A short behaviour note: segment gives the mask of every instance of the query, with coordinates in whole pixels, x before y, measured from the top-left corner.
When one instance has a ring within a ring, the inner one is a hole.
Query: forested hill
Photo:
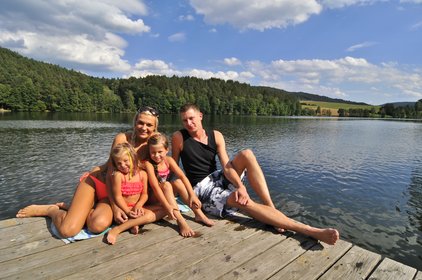
[[[177,113],[180,106],[186,102],[193,102],[198,104],[205,113],[218,114],[267,115],[301,115],[301,109],[298,95],[281,90],[267,87],[258,87],[233,81],[226,81],[214,78],[206,80],[192,77],[179,77],[151,76],[143,78],[115,79],[96,78],[65,68],[27,58],[0,46],[0,108],[15,111],[52,111],[81,112],[134,112],[139,106],[146,105],[155,107],[162,113]]]

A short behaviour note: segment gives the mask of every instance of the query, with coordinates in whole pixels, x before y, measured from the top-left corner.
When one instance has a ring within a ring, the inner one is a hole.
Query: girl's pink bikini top
[[[167,168],[164,170],[159,171],[157,166],[158,165],[154,164],[154,168],[155,170],[156,176],[159,182],[161,183],[166,182],[170,174],[170,171],[168,162],[165,159],[164,162]]]
[[[121,184],[121,191],[123,196],[129,196],[138,194],[142,193],[143,189],[143,184],[142,179],[139,172],[135,175],[136,177],[139,173],[139,181],[133,182],[127,182],[125,176],[123,176],[123,181]]]

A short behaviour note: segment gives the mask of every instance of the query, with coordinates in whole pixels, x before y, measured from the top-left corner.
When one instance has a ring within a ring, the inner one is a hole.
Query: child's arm
[[[118,207],[120,208],[128,215],[131,209],[128,207],[122,195],[121,188],[122,176],[124,176],[123,174],[117,171],[115,171],[111,178],[112,184],[112,188],[111,186],[112,192],[112,198]]]
[[[181,179],[188,193],[189,197],[189,207],[191,208],[195,207],[201,209],[202,205],[201,201],[198,198],[194,192],[192,186],[183,171],[172,157],[167,156],[167,161],[169,165],[170,170],[180,179]]]
[[[151,186],[156,197],[161,204],[166,210],[168,212],[169,218],[174,219],[176,219],[173,213],[173,208],[169,203],[166,198],[162,190],[159,185],[159,183],[155,174],[154,168],[153,166],[150,162],[146,162],[145,165],[146,168],[149,185]]]
[[[140,170],[140,174],[143,186],[143,190],[135,206],[135,209],[140,209],[140,213],[138,214],[142,215],[144,214],[143,207],[146,202],[148,199],[148,177],[146,172],[142,170]]]

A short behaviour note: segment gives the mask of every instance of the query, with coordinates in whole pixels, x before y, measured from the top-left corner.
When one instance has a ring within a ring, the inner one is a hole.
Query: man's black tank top
[[[192,186],[196,186],[195,185],[217,169],[216,164],[216,160],[217,150],[215,138],[213,130],[205,130],[208,137],[208,146],[202,143],[197,141],[191,137],[186,129],[179,130],[181,131],[183,138],[183,148],[180,155],[185,172],[187,177],[192,185]]]

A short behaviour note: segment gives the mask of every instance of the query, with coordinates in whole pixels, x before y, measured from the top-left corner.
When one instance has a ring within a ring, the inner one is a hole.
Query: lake
[[[274,202],[279,209],[292,218],[319,227],[335,227],[339,229],[342,238],[367,249],[422,270],[422,145],[422,122],[410,121],[366,119],[264,117],[219,116],[205,118],[205,126],[219,129],[225,136],[230,156],[243,148],[252,148],[264,171]],[[70,202],[75,187],[81,174],[96,165],[101,164],[107,159],[113,137],[119,132],[131,129],[132,114],[7,113],[0,113],[0,196],[2,200],[0,207],[0,219],[12,218],[20,208],[30,203],[43,204],[64,201]],[[169,135],[181,127],[178,116],[165,115],[160,117],[160,131]]]

